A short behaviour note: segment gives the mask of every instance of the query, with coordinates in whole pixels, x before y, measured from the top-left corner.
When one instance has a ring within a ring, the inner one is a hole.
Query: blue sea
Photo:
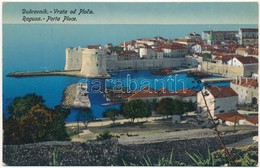
[[[46,24],[42,25],[36,24],[4,24],[3,27],[3,112],[5,117],[8,116],[7,105],[17,96],[22,96],[28,93],[36,93],[44,97],[47,106],[52,107],[61,103],[63,92],[66,87],[72,83],[76,83],[82,79],[77,77],[54,76],[19,78],[10,78],[5,76],[10,72],[23,71],[54,70],[59,70],[64,68],[65,64],[65,48],[77,46],[98,45],[103,45],[109,43],[117,45],[124,41],[129,41],[133,39],[160,36],[171,39],[184,37],[187,34],[193,32],[201,33],[207,30],[237,30],[240,28],[256,28],[258,25],[72,25]],[[132,80],[136,80],[139,82],[145,78],[153,83],[154,79],[162,79],[175,78],[175,80],[184,80],[185,87],[191,88],[196,85],[193,78],[189,78],[185,73],[170,77],[166,76],[162,77],[154,75],[151,75],[149,71],[141,70],[143,71],[123,71],[112,77],[113,80],[120,79],[125,83],[127,79],[127,74],[130,74]],[[97,118],[102,117],[102,114],[106,107],[100,105],[106,102],[102,94],[90,93],[91,107],[94,114]],[[73,110],[67,121],[75,121],[77,110]],[[184,83],[177,83],[174,89],[180,89]],[[161,85],[151,85],[155,89],[160,89]],[[228,83],[216,83],[216,85],[223,85],[228,86]],[[95,79],[85,79],[90,82]],[[139,85],[136,89],[140,89]]]

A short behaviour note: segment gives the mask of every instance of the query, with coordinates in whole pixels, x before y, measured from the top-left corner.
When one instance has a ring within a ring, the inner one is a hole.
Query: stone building
[[[258,44],[258,28],[240,28],[238,34],[238,41],[240,45],[245,45],[243,46],[252,45]]]
[[[213,31],[203,31],[202,34],[202,38],[206,44],[214,45],[217,44],[221,44],[221,42],[228,40],[232,40],[237,41],[237,37],[238,31],[215,31],[211,30]]]
[[[244,78],[246,79],[239,78],[235,78],[237,79],[231,82],[231,88],[239,95],[238,98],[238,103],[241,104],[258,104],[258,81],[255,79]]]

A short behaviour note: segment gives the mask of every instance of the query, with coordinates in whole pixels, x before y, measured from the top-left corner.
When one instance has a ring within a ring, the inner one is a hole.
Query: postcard
[[[258,166],[258,148],[258,49],[259,5],[257,1],[247,2],[69,2],[2,2],[3,14],[2,32],[3,66],[2,70],[3,86],[2,102],[3,126],[2,137],[3,165],[10,166]]]

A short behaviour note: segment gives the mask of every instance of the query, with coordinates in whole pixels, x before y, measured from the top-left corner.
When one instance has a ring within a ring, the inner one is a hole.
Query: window
[[[98,64],[95,65],[98,67]]]

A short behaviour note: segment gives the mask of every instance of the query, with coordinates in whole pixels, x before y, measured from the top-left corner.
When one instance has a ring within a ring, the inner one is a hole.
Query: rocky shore
[[[90,105],[90,101],[86,92],[87,88],[85,86],[85,88],[77,84],[72,84],[65,89],[63,97],[62,104],[63,105],[70,108],[90,108],[91,104]]]

